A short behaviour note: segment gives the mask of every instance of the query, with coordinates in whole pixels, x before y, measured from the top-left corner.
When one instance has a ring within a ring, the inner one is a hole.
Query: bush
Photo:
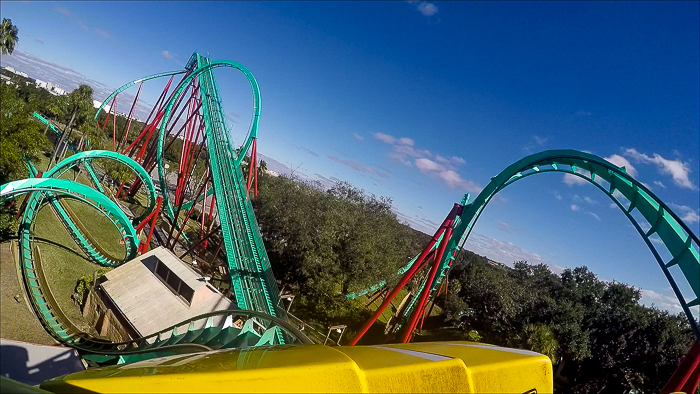
[[[84,301],[84,298],[88,290],[92,287],[94,274],[92,275],[86,275],[82,276],[78,279],[76,284],[75,291],[78,295],[78,301],[81,305]],[[113,269],[112,267],[102,267],[95,272],[97,273],[96,277],[99,278],[105,275],[105,274]]]

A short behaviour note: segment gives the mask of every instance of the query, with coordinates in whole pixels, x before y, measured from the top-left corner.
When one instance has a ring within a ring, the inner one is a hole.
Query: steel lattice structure
[[[180,240],[190,250],[201,243],[186,237],[183,230],[186,220],[198,205],[201,209],[201,229],[200,240],[206,244],[213,231],[213,223],[217,221],[222,240],[214,259],[223,251],[231,280],[231,286],[238,306],[242,309],[256,310],[275,316],[282,313],[278,308],[279,294],[249,198],[251,187],[257,193],[257,140],[260,112],[260,90],[251,72],[239,63],[225,60],[213,62],[197,53],[193,53],[184,70],[152,75],[125,84],[105,99],[94,119],[108,103],[112,103],[109,113],[116,113],[117,98],[120,93],[138,84],[139,90],[129,112],[133,113],[143,82],[163,77],[170,78],[146,122],[146,127],[123,152],[132,157],[149,172],[157,169],[164,216],[171,224],[167,238],[163,234],[158,241],[163,245],[173,249]],[[244,143],[236,150],[231,143],[218,89],[212,70],[222,67],[235,68],[247,78],[253,92],[253,118]],[[164,157],[175,139],[181,139],[183,143],[174,193],[168,193],[172,188]],[[248,178],[243,175],[240,165],[249,153],[251,157]],[[130,126],[129,122],[120,143],[113,135],[113,144],[118,150],[127,139]],[[126,192],[132,196],[138,191],[142,183],[137,178]],[[203,179],[196,179],[195,168],[206,174]],[[173,78],[182,74],[182,79],[173,85]],[[203,171],[199,164],[205,162]],[[205,217],[209,219],[209,226],[205,222]]]
[[[120,150],[127,139],[143,82],[163,77],[170,77],[140,134],[122,153],[109,151],[87,151],[70,156],[42,175],[27,161],[31,178],[0,185],[0,202],[26,194],[19,234],[21,272],[33,307],[48,332],[61,342],[75,347],[99,362],[116,359],[126,362],[200,350],[279,344],[294,342],[308,343],[308,339],[283,319],[277,306],[279,294],[248,194],[257,190],[257,140],[260,112],[260,91],[253,74],[239,63],[223,60],[214,62],[194,52],[184,70],[150,76],[125,84],[106,99],[97,114],[109,102],[113,103],[103,125],[116,113],[117,96],[130,87],[140,84],[123,135],[118,143],[114,121],[113,150]],[[180,240],[189,247],[187,254],[219,230],[222,238],[214,257],[224,248],[236,302],[241,310],[213,312],[193,318],[149,336],[122,343],[104,342],[81,332],[63,315],[46,282],[38,253],[32,243],[31,226],[45,198],[79,246],[95,262],[104,266],[116,266],[147,250],[160,215],[170,223],[169,235],[160,237],[160,243],[173,249]],[[595,155],[572,150],[553,150],[534,154],[517,161],[495,176],[471,203],[468,196],[454,206],[423,251],[397,272],[403,277],[393,289],[387,289],[385,281],[346,297],[353,298],[373,292],[386,295],[382,304],[349,344],[356,344],[404,286],[422,271],[426,271],[417,292],[398,313],[392,329],[401,333],[401,341],[408,343],[429,312],[426,306],[442,292],[457,251],[463,247],[482,212],[496,194],[514,182],[539,173],[560,172],[583,178],[607,195],[623,212],[648,246],[681,304],[696,337],[700,340],[700,332],[690,308],[700,305],[700,261],[698,238],[678,216],[646,187],[621,168]],[[238,150],[232,146],[213,69],[226,67],[238,70],[247,78],[253,93],[253,118],[245,140]],[[117,198],[122,191],[132,196],[144,188],[148,202],[144,213],[130,219],[116,203],[108,198],[92,166],[94,159],[113,160],[126,166],[135,174],[132,182],[120,186]],[[90,237],[89,231],[60,198],[73,198],[88,204],[106,216],[120,233],[125,247],[125,257],[110,256]],[[183,141],[175,184],[169,181],[164,154],[177,138]],[[199,241],[189,240],[183,233],[187,220],[197,205],[201,207],[201,230]],[[58,178],[74,166],[83,166],[94,188]],[[249,153],[251,157],[247,180],[240,167]],[[248,319],[241,329],[230,324],[234,317]],[[141,243],[137,234],[150,226],[147,241]],[[670,258],[666,259],[653,237],[658,237]],[[160,194],[150,176],[156,169]],[[253,322],[264,322],[264,332],[254,329]],[[200,180],[194,174],[197,166],[204,175]],[[176,75],[182,75],[182,79],[170,89]],[[679,283],[690,289],[690,294],[684,294]],[[40,114],[36,118],[51,126]]]
[[[393,328],[396,333],[403,328],[401,338],[403,342],[408,342],[424,319],[429,301],[438,295],[442,289],[457,251],[462,248],[483,210],[496,194],[513,183],[532,175],[549,172],[562,172],[582,178],[594,185],[605,194],[622,210],[649,248],[678,299],[697,339],[700,340],[700,331],[690,308],[700,305],[700,259],[698,251],[698,238],[678,216],[646,187],[627,173],[624,167],[620,168],[598,156],[574,150],[550,150],[530,155],[512,164],[493,178],[472,203],[468,203],[469,195],[465,196],[461,204],[456,204],[424,250],[422,254],[414,258],[397,273],[403,278],[384,300],[381,306],[362,328],[350,344],[356,344],[409,280],[413,279],[424,267],[430,267],[416,295],[399,314]],[[386,283],[382,282],[360,292],[349,294],[348,299],[374,292],[382,291]],[[664,259],[660,247],[651,239],[656,235],[670,255],[670,259]],[[690,287],[689,302],[679,286],[679,281]],[[672,273],[671,267],[678,267],[680,272]]]

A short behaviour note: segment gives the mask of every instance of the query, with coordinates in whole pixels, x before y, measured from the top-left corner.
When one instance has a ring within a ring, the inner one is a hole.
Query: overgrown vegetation
[[[617,282],[604,282],[586,267],[567,269],[560,275],[553,274],[546,265],[530,265],[525,262],[516,262],[513,269],[493,265],[472,259],[461,259],[452,269],[450,287],[445,313],[467,338],[468,331],[477,330],[487,343],[529,349],[549,356],[555,365],[564,362],[562,374],[569,379],[565,392],[579,393],[602,392],[658,392],[670,377],[692,342],[693,334],[684,315],[647,307],[639,304],[641,296],[639,289]],[[452,286],[456,280],[461,286]],[[422,340],[432,340],[429,336]]]
[[[389,199],[368,195],[346,183],[338,183],[331,190],[323,191],[313,185],[288,178],[264,176],[264,181],[260,182],[259,197],[253,202],[275,277],[299,295],[295,301],[302,310],[324,323],[353,320],[362,315],[362,308],[360,303],[347,300],[344,295],[353,290],[360,290],[381,280],[391,279],[398,268],[406,263],[420,248],[420,242],[414,231],[399,223],[391,209],[391,203]]]
[[[95,271],[94,275],[84,275],[79,278],[76,283],[75,290],[77,294],[78,299],[77,300],[80,305],[82,305],[87,292],[92,286],[95,278],[100,278],[113,269],[112,267],[103,267]]]
[[[427,319],[424,331],[413,340],[465,340],[533,350],[551,358],[555,366],[562,366],[562,375],[567,378],[557,383],[562,391],[575,393],[622,392],[658,392],[672,374],[694,337],[684,316],[640,305],[640,290],[622,283],[601,281],[586,267],[565,270],[561,275],[553,274],[547,266],[516,262],[513,269],[493,262],[463,249],[458,255],[450,275],[447,290],[436,301],[443,314]],[[318,185],[284,177],[271,177],[263,174],[259,186],[259,197],[253,202],[275,276],[297,296],[293,309],[300,317],[325,324],[347,324],[346,338],[350,338],[371,313],[360,300],[348,300],[343,296],[349,292],[365,288],[383,279],[393,283],[395,271],[427,243],[428,236],[417,233],[398,221],[391,209],[391,200],[370,195],[344,182],[324,192]],[[376,336],[367,342],[383,340]]]

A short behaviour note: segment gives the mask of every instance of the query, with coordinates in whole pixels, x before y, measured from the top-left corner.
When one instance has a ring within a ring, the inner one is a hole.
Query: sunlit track
[[[247,180],[240,168],[245,157],[250,153],[254,164],[260,114],[260,92],[257,82],[250,71],[239,63],[225,60],[212,61],[196,53],[190,57],[184,71],[158,74],[125,84],[106,99],[101,108],[131,86],[162,77],[171,77],[148,118],[146,128],[124,152],[130,155],[148,171],[157,170],[164,216],[171,223],[171,229],[164,246],[173,249],[180,238],[186,243],[193,244],[184,233],[183,212],[186,218],[200,203],[202,236],[205,231],[204,215],[207,210],[210,221],[215,208],[222,238],[222,256],[226,259],[235,300],[239,308],[260,311],[275,316],[283,312],[278,308],[279,293],[249,198],[251,185],[257,189],[257,181],[250,181],[257,176],[252,166]],[[241,72],[251,87],[253,98],[253,113],[250,127],[241,146],[236,150],[231,142],[213,70],[217,68],[232,68]],[[181,139],[183,146],[174,190],[166,169],[165,153],[176,139]],[[200,158],[205,159],[204,177],[200,179],[192,176]],[[133,193],[141,186],[136,179],[126,193]],[[182,79],[174,84],[172,77],[183,73]]]
[[[431,264],[436,272],[431,280],[423,279],[417,293],[400,313],[399,317],[393,326],[394,333],[404,328],[403,342],[409,341],[419,321],[424,319],[427,302],[439,294],[444,279],[448,274],[457,251],[463,247],[483,210],[497,193],[513,183],[532,175],[550,172],[566,173],[587,180],[612,199],[630,221],[649,248],[673,290],[698,340],[700,340],[700,331],[690,308],[700,306],[700,256],[698,252],[698,238],[680,218],[645,186],[628,174],[624,168],[620,168],[598,156],[574,150],[550,150],[528,156],[514,163],[492,178],[490,182],[472,202],[468,203],[468,195],[459,206],[461,212],[453,218],[448,230],[451,234],[445,245],[446,251]],[[365,325],[351,343],[355,345],[394,297],[386,297],[385,302]],[[428,265],[414,258],[396,274],[401,275],[418,265],[423,264],[417,271]],[[384,284],[379,283],[369,288],[347,296],[351,298],[381,289]],[[433,252],[446,232],[438,229],[439,241],[430,245],[424,252]],[[687,286],[693,294],[683,294],[679,282]],[[653,240],[655,236],[661,242],[667,253]],[[676,273],[670,271],[674,267],[678,267]],[[663,254],[670,255],[668,259],[662,258]],[[427,295],[419,299],[418,294]]]
[[[20,267],[31,304],[45,329],[58,341],[80,350],[84,357],[98,363],[120,363],[136,361],[160,356],[218,349],[263,346],[283,343],[311,343],[308,339],[287,322],[260,312],[240,310],[217,311],[194,317],[150,335],[120,343],[114,343],[95,338],[75,327],[61,310],[49,287],[45,277],[39,250],[31,245],[31,225],[45,195],[50,199],[60,196],[77,199],[92,206],[120,225],[127,247],[127,259],[117,262],[101,260],[102,265],[118,265],[131,258],[136,246],[127,239],[138,240],[128,218],[115,203],[101,193],[87,186],[66,180],[47,178],[31,178],[10,183],[0,186],[0,202],[30,193],[30,200],[24,213],[24,223],[20,229]],[[63,169],[71,166],[61,165],[46,174],[59,176]],[[70,234],[75,238],[85,237],[77,228]],[[68,217],[62,220],[66,226],[74,226]],[[30,164],[30,174],[37,175],[36,169]],[[237,321],[244,321],[243,325],[233,325]],[[59,216],[61,204],[56,202]]]

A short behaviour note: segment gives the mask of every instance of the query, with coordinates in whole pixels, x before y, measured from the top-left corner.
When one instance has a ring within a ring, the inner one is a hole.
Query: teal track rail
[[[700,306],[700,256],[698,252],[699,239],[678,216],[645,186],[628,174],[624,168],[620,168],[598,156],[574,150],[550,150],[528,156],[514,163],[493,178],[471,204],[465,204],[462,212],[454,226],[454,232],[448,244],[441,266],[442,276],[436,278],[431,285],[431,292],[434,293],[448,268],[455,251],[463,247],[483,210],[496,194],[512,183],[536,174],[555,172],[569,174],[587,180],[609,197],[622,211],[630,221],[652,253],[673,290],[688,320],[697,339],[700,340],[700,333],[697,322],[689,308]],[[689,294],[683,294],[678,283],[685,284],[690,290]],[[403,318],[409,315],[412,308],[406,308]],[[663,247],[652,241],[657,236]],[[665,259],[662,254],[671,256]],[[677,268],[675,273],[670,270]]]
[[[36,112],[35,111],[32,115],[38,120],[49,127],[56,135],[60,137],[63,133],[54,126],[51,122],[42,115]],[[74,152],[78,151],[77,147],[72,143],[68,141],[66,141],[70,150]]]
[[[94,119],[97,119],[97,117],[104,107],[108,103],[116,96],[120,93],[134,85],[138,83],[144,82],[150,80],[159,78],[164,77],[178,75],[187,72],[183,70],[176,71],[156,74],[141,78],[127,83],[123,85],[116,90],[105,99],[97,110]]]
[[[84,357],[98,363],[125,363],[167,355],[226,348],[235,348],[272,345],[282,343],[311,343],[306,337],[287,322],[260,312],[233,310],[212,312],[192,318],[148,336],[121,343],[114,343],[94,338],[76,328],[62,312],[51,292],[44,275],[41,259],[37,249],[32,247],[31,227],[45,194],[61,195],[88,203],[94,207],[114,214],[116,221],[123,225],[130,239],[135,240],[135,232],[128,219],[116,204],[100,193],[84,185],[62,179],[33,178],[14,182],[0,186],[0,202],[30,193],[30,199],[38,202],[28,204],[24,214],[25,219],[20,227],[20,254],[19,263],[31,304],[45,329],[59,342],[80,350]],[[29,163],[30,173],[36,175],[36,169]],[[238,320],[246,322],[238,326],[233,324]]]
[[[42,176],[46,178],[58,178],[71,168],[81,164],[85,167],[89,177],[93,183],[95,188],[102,192],[104,192],[102,187],[98,180],[90,163],[92,160],[105,159],[118,162],[126,166],[133,171],[145,186],[148,199],[148,205],[145,212],[141,215],[132,219],[138,223],[151,213],[156,207],[157,192],[150,176],[142,166],[128,156],[115,152],[103,150],[92,150],[75,154],[65,159],[57,164]]]
[[[274,316],[278,315],[279,292],[260,233],[251,204],[247,196],[245,181],[239,165],[257,134],[260,111],[260,98],[259,89],[254,77],[247,69],[238,63],[229,61],[218,61],[212,62],[196,53],[188,64],[193,69],[175,90],[166,106],[158,137],[157,154],[159,178],[161,190],[167,190],[163,161],[165,130],[178,97],[183,93],[194,79],[198,79],[200,90],[213,187],[232,285],[238,308],[260,311]],[[252,87],[254,100],[253,119],[248,136],[238,156],[230,143],[220,98],[212,70],[218,67],[230,67],[240,70],[248,79]],[[167,193],[163,194],[163,204],[166,214],[173,220],[174,211]]]

